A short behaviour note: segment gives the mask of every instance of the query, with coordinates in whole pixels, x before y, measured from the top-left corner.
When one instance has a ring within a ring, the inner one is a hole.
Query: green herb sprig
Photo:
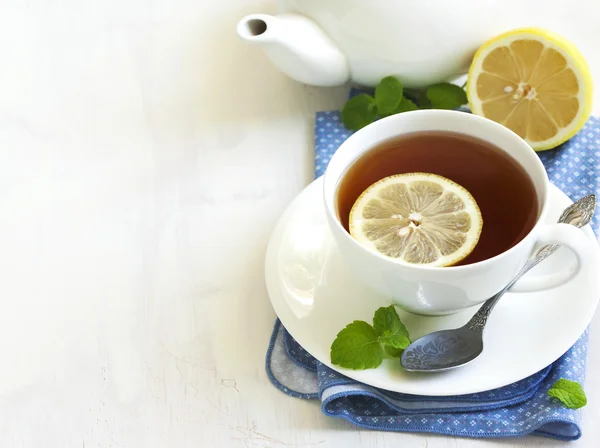
[[[375,89],[374,96],[362,93],[351,98],[345,103],[341,113],[343,123],[348,129],[356,131],[380,118],[399,113],[420,109],[455,109],[467,103],[467,97],[464,89],[456,85],[448,83],[440,83],[430,86],[423,90],[405,90],[399,80],[391,75],[382,79]]]
[[[569,380],[564,378],[561,378],[555,382],[549,390],[548,395],[561,401],[565,407],[572,409],[577,409],[587,405],[587,399],[584,391],[582,387],[578,382]]]
[[[372,325],[364,321],[354,321],[341,330],[331,345],[330,355],[331,363],[355,370],[361,370],[378,367],[386,355],[395,358],[399,358],[402,352],[410,343],[408,331],[401,321],[393,305],[382,307],[375,312]]]

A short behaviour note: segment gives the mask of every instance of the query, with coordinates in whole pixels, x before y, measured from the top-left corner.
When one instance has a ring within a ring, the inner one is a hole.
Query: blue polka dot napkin
[[[547,391],[558,378],[566,378],[584,383],[587,354],[587,330],[580,338],[562,357],[543,370],[514,384],[482,393],[447,397],[416,396],[391,392],[374,388],[345,377],[322,364],[305,351],[276,319],[266,358],[266,370],[273,384],[288,395],[299,398],[320,400],[324,415],[343,418],[362,428],[401,432],[420,432],[483,438],[510,437],[532,434],[568,441],[578,439],[581,435],[580,420],[582,411],[567,409],[547,395]],[[600,193],[600,118],[592,117],[583,129],[573,139],[556,149],[539,154],[553,183],[574,199],[590,193]],[[351,133],[342,125],[339,112],[317,112],[315,131],[315,177],[322,176],[333,153]],[[598,233],[599,222],[597,214],[592,221],[593,230]]]

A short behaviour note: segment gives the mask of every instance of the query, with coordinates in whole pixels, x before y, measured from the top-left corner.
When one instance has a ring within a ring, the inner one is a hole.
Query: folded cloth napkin
[[[368,386],[341,375],[321,363],[304,350],[276,319],[266,358],[266,368],[269,378],[275,386],[290,396],[307,399],[320,399],[322,411],[329,416],[341,417],[363,428],[402,432],[422,432],[484,438],[519,436],[534,434],[568,441],[578,439],[581,435],[580,423],[581,411],[568,409],[548,396],[547,391],[558,378],[566,378],[584,383],[587,354],[587,330],[573,346],[562,357],[540,372],[508,386],[476,394],[445,397],[418,396],[391,392]],[[600,117],[592,117],[578,135],[557,149],[539,153],[552,182],[573,199],[592,193],[600,193]],[[339,112],[317,112],[315,131],[315,177],[322,176],[333,153],[351,133],[342,125]],[[597,214],[592,221],[593,230],[598,233],[599,221]]]

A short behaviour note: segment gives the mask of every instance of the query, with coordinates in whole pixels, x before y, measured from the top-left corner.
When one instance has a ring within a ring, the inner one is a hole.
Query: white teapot
[[[237,32],[245,41],[262,46],[273,63],[284,73],[300,82],[321,86],[333,86],[345,84],[349,80],[364,86],[375,86],[383,77],[394,75],[407,87],[420,87],[447,80],[466,72],[475,51],[487,39],[510,29],[525,26],[546,26],[559,32],[561,2],[557,0],[529,0],[525,2],[514,0],[280,0],[282,14],[275,16],[256,14],[247,16],[238,23]]]

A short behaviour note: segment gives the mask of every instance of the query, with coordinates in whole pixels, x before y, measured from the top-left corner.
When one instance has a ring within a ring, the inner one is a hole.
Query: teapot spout
[[[261,14],[254,14],[245,17],[238,23],[237,30],[238,35],[247,42],[262,46],[272,63],[288,76],[302,83],[318,86],[336,86],[345,84],[348,80],[350,75],[347,59],[327,34],[313,21],[303,16],[292,14],[273,16]]]

